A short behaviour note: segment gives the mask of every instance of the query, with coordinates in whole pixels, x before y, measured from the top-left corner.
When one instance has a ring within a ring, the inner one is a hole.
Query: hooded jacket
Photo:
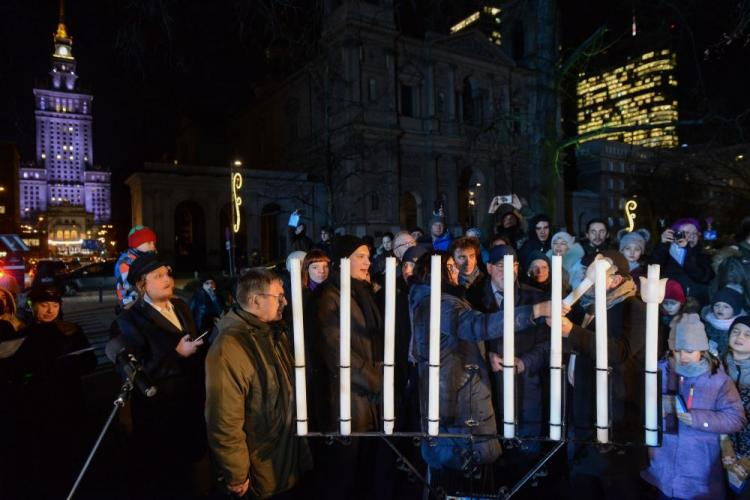
[[[295,486],[303,473],[311,468],[312,461],[306,441],[296,436],[295,401],[293,382],[294,361],[286,331],[282,323],[270,324],[235,306],[219,322],[220,334],[209,350],[206,360],[206,418],[209,444],[220,473],[227,484],[241,484],[249,475],[251,498],[266,498],[288,490]]]
[[[503,311],[485,314],[471,308],[470,304],[461,297],[444,292],[441,296],[440,317],[440,391],[439,415],[441,432],[463,434],[488,435],[497,433],[492,401],[488,369],[485,359],[486,352],[482,341],[503,337]],[[420,387],[419,392],[423,430],[427,430],[429,382],[430,285],[414,284],[410,290],[410,306],[414,339],[414,353],[418,362]],[[440,468],[463,469],[467,454],[473,457],[479,464],[492,463],[501,453],[500,442],[495,438],[478,438],[468,441],[449,438],[438,438],[435,445],[422,444],[422,456],[431,467]],[[533,306],[516,307],[515,320],[516,329],[520,331],[532,324]]]

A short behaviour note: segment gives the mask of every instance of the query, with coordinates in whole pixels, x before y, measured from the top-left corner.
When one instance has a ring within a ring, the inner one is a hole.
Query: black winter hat
[[[734,319],[734,320],[729,329],[730,333],[732,329],[736,324],[742,324],[750,328],[750,316],[739,316]]]
[[[727,304],[733,308],[733,314],[737,315],[740,314],[743,308],[744,298],[742,294],[733,289],[728,287],[724,287],[716,292],[712,298],[711,305],[713,305],[718,302],[722,302]]]
[[[411,262],[416,263],[418,259],[429,251],[425,246],[419,245],[415,245],[407,249],[403,255],[402,262]]]
[[[32,288],[27,297],[32,303],[53,302],[62,303],[62,298],[59,289],[55,286],[42,286],[44,285]]]
[[[353,235],[338,235],[333,238],[331,249],[332,257],[337,266],[339,263],[341,258],[349,258],[360,246],[367,245],[365,241],[358,237]]]
[[[167,264],[163,262],[153,253],[148,253],[135,259],[128,270],[127,281],[134,286],[142,276],[150,272],[163,266],[167,266]]]

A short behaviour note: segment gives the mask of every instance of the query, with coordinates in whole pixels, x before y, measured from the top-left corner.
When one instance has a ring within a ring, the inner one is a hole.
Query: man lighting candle
[[[515,399],[517,406],[515,414],[517,422],[516,435],[521,438],[543,436],[544,406],[541,376],[549,361],[549,338],[547,325],[538,321],[532,324],[515,324],[515,354],[516,388],[518,393]],[[507,296],[504,281],[504,256],[513,256],[514,288],[514,304],[516,308],[546,302],[544,293],[518,280],[519,263],[514,249],[506,245],[497,245],[490,250],[487,266],[488,279],[483,280],[481,286],[472,289],[482,293],[468,293],[468,299],[474,309],[486,313],[502,312]],[[535,461],[541,448],[539,441],[527,441],[524,446],[504,450],[501,467],[506,484],[511,484],[522,477],[529,469],[530,464]],[[499,427],[503,420],[514,421],[513,417],[504,419],[503,403],[504,395],[502,367],[503,363],[503,339],[487,341],[493,391],[493,401]]]
[[[441,274],[440,323],[440,356],[439,433],[486,435],[495,435],[497,430],[489,386],[489,371],[486,362],[484,340],[502,339],[504,311],[497,308],[494,313],[488,314],[475,310],[464,297],[465,289],[459,285],[459,269],[452,256],[442,254]],[[443,473],[445,469],[459,471],[465,476],[476,477],[484,464],[493,463],[500,454],[500,444],[496,438],[477,437],[472,440],[437,437],[433,443],[422,443],[422,456],[434,472]],[[419,368],[421,411],[424,431],[428,430],[428,388],[430,329],[431,256],[425,255],[418,260],[413,277],[414,283],[410,291],[410,304],[413,320],[414,352]],[[516,330],[521,331],[534,325],[536,319],[549,315],[549,302],[515,307],[514,322]]]
[[[570,464],[571,486],[584,497],[602,497],[637,498],[637,472],[645,462],[645,448],[640,446],[622,447],[581,444],[580,441],[595,441],[597,436],[596,411],[596,331],[594,287],[576,305],[562,324],[563,335],[567,336],[566,347],[573,353],[568,364],[567,378],[572,394],[573,425],[569,431],[576,442],[571,443],[573,458]],[[612,264],[606,275],[606,299],[607,353],[610,372],[611,400],[609,437],[612,442],[643,442],[642,390],[643,386],[643,352],[645,344],[645,305],[636,296],[636,287],[629,274],[627,260],[618,252],[606,250],[600,254]],[[585,265],[594,265],[594,254],[584,259]]]

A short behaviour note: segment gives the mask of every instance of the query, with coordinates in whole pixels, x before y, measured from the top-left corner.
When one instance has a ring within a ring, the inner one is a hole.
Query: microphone
[[[107,357],[115,366],[118,373],[139,390],[146,397],[152,397],[157,393],[157,389],[151,382],[140,363],[133,353],[127,351],[119,336],[110,340],[105,347],[105,353]]]

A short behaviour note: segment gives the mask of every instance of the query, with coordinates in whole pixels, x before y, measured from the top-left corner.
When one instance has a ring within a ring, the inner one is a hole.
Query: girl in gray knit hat
[[[719,367],[718,360],[709,353],[706,332],[698,314],[692,313],[682,315],[673,322],[670,343],[672,354],[658,364],[662,374],[662,408],[664,432],[662,446],[650,449],[650,466],[641,473],[643,479],[658,488],[664,497],[671,498],[710,499],[725,498],[722,464],[720,458],[720,435],[737,432],[743,428],[747,422],[738,392],[733,382]]]

